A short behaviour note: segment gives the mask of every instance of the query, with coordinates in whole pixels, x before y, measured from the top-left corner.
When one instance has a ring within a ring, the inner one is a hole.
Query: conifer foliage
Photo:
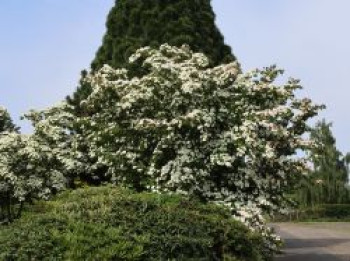
[[[174,46],[180,46],[187,43],[193,51],[204,53],[210,60],[213,66],[235,60],[230,48],[224,44],[223,37],[215,25],[215,15],[210,4],[210,0],[118,0],[110,12],[107,21],[107,32],[103,39],[103,43],[98,51],[95,59],[92,64],[92,69],[98,69],[107,64],[115,68],[124,68],[127,63],[129,56],[139,48],[145,46],[158,47],[164,43]]]
[[[229,46],[225,45],[223,37],[219,30],[215,24],[215,16],[209,0],[118,0],[109,13],[106,24],[107,31],[103,39],[102,45],[97,52],[96,56],[91,65],[92,70],[97,72],[105,63],[114,68],[124,68],[129,66],[128,59],[130,55],[140,48],[146,46],[156,48],[165,43],[170,45],[179,47],[185,44],[190,46],[191,50],[203,53],[209,58],[211,66],[215,66],[224,63],[232,62],[236,60]],[[85,83],[81,82],[77,90],[68,100],[75,108],[77,115],[83,114],[79,103],[91,93],[91,86]],[[82,78],[87,74],[83,71]]]
[[[0,133],[5,131],[8,132],[17,131],[18,129],[14,124],[10,116],[10,115],[6,109],[0,106]]]

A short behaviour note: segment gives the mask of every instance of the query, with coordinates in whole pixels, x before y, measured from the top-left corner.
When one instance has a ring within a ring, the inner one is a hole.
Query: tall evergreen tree
[[[324,121],[317,122],[316,126],[311,133],[311,137],[320,145],[311,155],[311,160],[313,164],[313,170],[308,178],[303,181],[303,185],[299,192],[299,199],[303,205],[315,205],[323,203],[327,203],[331,204],[336,203],[344,203],[349,201],[350,192],[347,187],[348,181],[348,165],[350,157],[349,155],[344,157],[341,152],[336,149],[336,141],[331,130],[331,124]]]
[[[103,39],[103,43],[98,51],[95,59],[92,64],[92,69],[98,69],[106,63],[116,68],[121,67],[125,67],[128,57],[137,49],[143,46],[157,47],[164,43],[168,43],[169,45],[180,46],[187,43],[193,51],[203,52],[211,59],[212,65],[216,65],[235,60],[230,48],[224,44],[223,37],[215,25],[215,15],[213,11],[209,0],[117,0],[115,5],[110,12],[107,21],[107,32]]]
[[[92,70],[96,70],[107,64],[115,68],[128,67],[128,57],[137,49],[144,46],[158,47],[164,43],[175,46],[180,46],[187,43],[193,51],[205,53],[210,59],[212,66],[237,60],[231,51],[231,48],[224,43],[224,38],[215,24],[215,15],[211,6],[211,0],[116,0],[116,4],[111,10],[108,16],[106,25],[107,31],[103,39],[102,45],[97,52],[96,56],[91,65]],[[82,82],[72,97],[68,97],[68,101],[76,108],[78,114],[81,112],[79,104],[82,99],[89,95],[91,88]]]

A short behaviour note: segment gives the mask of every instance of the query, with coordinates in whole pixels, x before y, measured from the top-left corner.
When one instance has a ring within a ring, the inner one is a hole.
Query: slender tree
[[[348,180],[348,168],[349,156],[344,157],[340,151],[336,147],[336,141],[331,130],[332,124],[323,120],[318,122],[311,133],[311,137],[320,145],[310,155],[313,166],[313,170],[303,183],[299,192],[299,200],[302,205],[311,205],[311,206],[323,203],[327,203],[331,204],[336,203],[344,203],[349,201],[349,189],[347,188]]]

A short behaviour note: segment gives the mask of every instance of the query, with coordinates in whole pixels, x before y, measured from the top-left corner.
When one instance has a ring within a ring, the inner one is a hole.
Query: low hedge
[[[137,194],[125,189],[115,187],[84,188],[64,193],[57,197],[54,201],[37,203],[30,212],[25,213],[23,218],[8,226],[0,226],[0,260],[12,261],[43,260],[192,260],[239,260],[243,261],[270,260],[271,255],[264,247],[264,243],[261,236],[251,231],[242,224],[232,219],[228,211],[212,204],[205,204],[188,199],[184,197],[144,193]]]
[[[350,221],[350,204],[323,204],[318,206],[297,209],[289,214],[284,216],[280,216],[276,217],[274,221]]]

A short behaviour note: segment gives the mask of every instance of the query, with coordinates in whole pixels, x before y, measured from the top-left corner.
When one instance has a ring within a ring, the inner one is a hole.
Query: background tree
[[[6,132],[18,131],[18,127],[16,127],[11,118],[10,115],[6,109],[0,106],[0,133],[3,132],[8,131]]]
[[[164,43],[174,46],[180,46],[187,43],[193,51],[205,53],[213,65],[234,61],[235,57],[232,55],[230,47],[224,44],[223,36],[221,34],[215,24],[215,15],[213,11],[209,0],[192,0],[194,1],[183,0],[118,0],[108,15],[107,24],[107,32],[92,64],[92,69],[96,70],[107,64],[115,68],[121,68],[127,65],[129,56],[135,52],[138,48],[145,46],[158,47]]]
[[[311,131],[311,136],[320,146],[311,151],[311,161],[313,165],[313,170],[308,177],[303,180],[300,190],[298,194],[299,201],[302,205],[311,206],[319,204],[327,204],[344,203],[349,202],[349,190],[347,186],[348,182],[348,169],[349,155],[344,157],[341,152],[336,149],[336,141],[331,130],[332,124],[322,120],[316,124],[315,128]]]
[[[231,48],[224,43],[224,38],[215,24],[215,16],[209,0],[118,0],[108,15],[106,26],[107,30],[102,43],[91,66],[94,71],[100,69],[105,63],[115,68],[123,68],[128,66],[128,59],[131,54],[141,47],[145,46],[158,47],[163,43],[167,43],[173,46],[189,45],[193,51],[204,53],[209,59],[212,66],[224,63],[231,62],[236,60],[235,56],[231,53]],[[91,91],[91,87],[87,84],[81,82],[76,92],[68,100],[75,108],[77,113],[81,113],[80,101],[88,96]],[[84,78],[85,72],[83,72],[82,78]]]

